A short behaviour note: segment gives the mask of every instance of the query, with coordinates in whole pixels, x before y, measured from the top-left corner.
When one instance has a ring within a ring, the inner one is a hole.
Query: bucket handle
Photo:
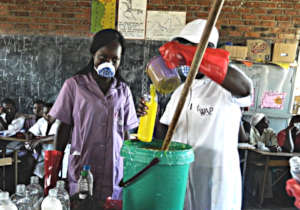
[[[154,158],[149,164],[135,175],[131,178],[125,182],[123,182],[123,178],[120,182],[119,185],[121,187],[126,187],[133,183],[137,178],[143,174],[149,169],[153,166],[159,163],[159,159],[158,158]]]

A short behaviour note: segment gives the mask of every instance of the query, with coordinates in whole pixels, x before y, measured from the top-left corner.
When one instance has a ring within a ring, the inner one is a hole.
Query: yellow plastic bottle
[[[156,117],[157,109],[158,106],[156,92],[155,88],[153,84],[151,84],[150,87],[150,101],[147,101],[146,104],[148,107],[147,114],[141,117],[140,119],[140,123],[138,128],[138,132],[137,136],[140,141],[147,142],[151,142],[152,140],[154,129]]]

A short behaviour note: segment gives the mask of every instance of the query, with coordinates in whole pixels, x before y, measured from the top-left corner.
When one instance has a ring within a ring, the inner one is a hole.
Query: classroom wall
[[[91,0],[0,0],[0,34],[55,35],[89,37],[93,35],[89,33],[90,25]],[[260,38],[270,40],[292,40],[299,39],[300,33],[300,0],[226,0],[219,20],[217,24],[221,34],[221,40],[226,41],[233,41],[237,43],[245,43],[245,40],[251,38]],[[213,0],[148,0],[148,10],[179,11],[187,11],[187,22],[197,18],[206,18]]]

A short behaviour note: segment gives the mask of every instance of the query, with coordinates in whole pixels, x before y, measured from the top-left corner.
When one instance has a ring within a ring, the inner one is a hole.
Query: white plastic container
[[[300,184],[300,157],[295,156],[289,159],[290,168],[290,172],[293,178],[296,179]]]
[[[62,205],[58,198],[57,197],[57,190],[55,189],[50,189],[49,192],[48,196],[44,199],[41,206],[41,210],[62,210]]]
[[[7,192],[0,192],[0,210],[18,210],[15,204],[11,201],[9,197],[9,193]]]
[[[11,201],[15,204],[17,205],[19,200],[25,197],[26,186],[23,184],[19,184],[16,186],[16,190],[15,195],[14,193],[11,197]]]
[[[40,206],[42,201],[43,201],[44,194],[43,189],[40,185],[39,182],[39,178],[36,176],[31,176],[30,179],[30,183],[31,184],[27,185],[26,190],[30,191],[30,196],[31,196],[34,209],[39,210],[40,210]]]
[[[57,197],[60,201],[62,205],[63,210],[70,210],[70,197],[68,193],[65,189],[65,182],[62,180],[58,180],[60,181],[57,181],[55,189],[57,190]]]
[[[91,174],[90,166],[91,165],[85,165],[82,167],[84,168],[82,169],[87,171],[87,177],[89,184],[89,193],[91,197],[93,194],[93,183],[94,181],[92,172]]]

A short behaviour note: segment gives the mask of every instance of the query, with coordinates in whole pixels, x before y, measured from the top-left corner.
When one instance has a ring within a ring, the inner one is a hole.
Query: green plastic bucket
[[[188,145],[172,141],[168,151],[161,151],[162,141],[154,140],[150,143],[129,140],[125,141],[121,150],[121,156],[124,157],[124,182],[131,179],[132,177],[136,177],[133,181],[123,188],[123,210],[182,210],[183,208],[189,168],[190,163],[194,161],[194,154],[192,148]],[[155,165],[149,168],[149,163],[155,158],[160,161]],[[148,170],[147,170],[139,176],[135,176],[148,165]]]

